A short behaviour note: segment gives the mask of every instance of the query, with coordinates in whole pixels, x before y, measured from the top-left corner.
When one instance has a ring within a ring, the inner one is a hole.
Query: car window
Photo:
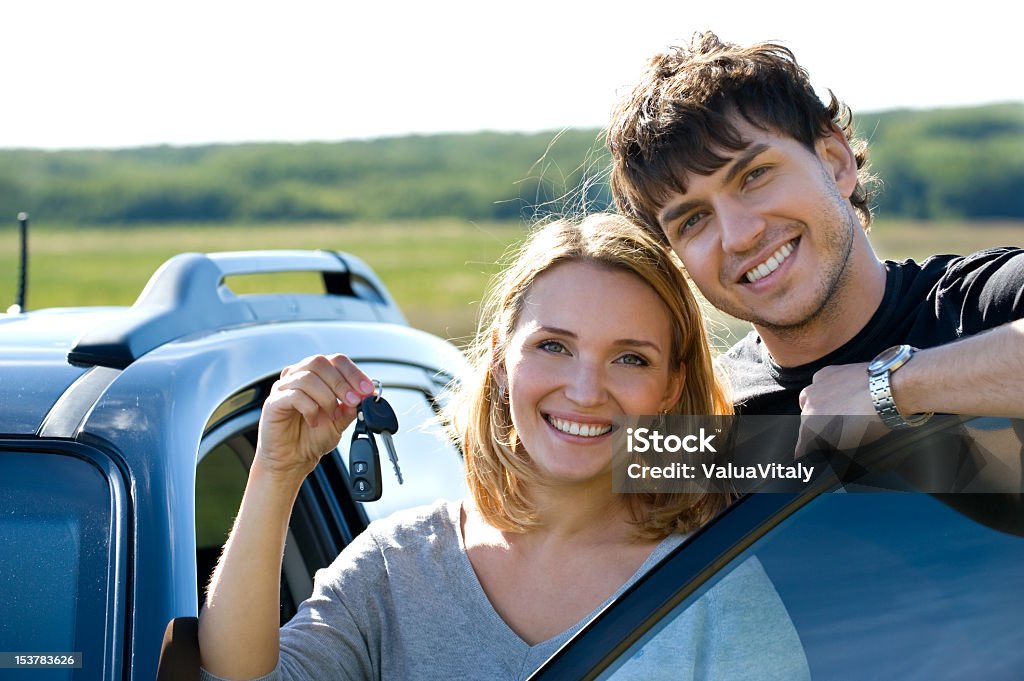
[[[204,603],[209,582],[240,506],[255,451],[257,411],[248,411],[225,423],[224,429],[207,435],[212,440],[204,444],[196,472],[196,555],[199,606]],[[304,514],[296,513],[290,521],[282,568],[281,609],[282,624],[294,614],[297,604],[309,596],[312,589],[312,571],[307,564],[306,555],[311,549],[295,538],[293,531],[297,525],[303,525]],[[299,509],[304,508],[304,498],[300,496],[296,504]],[[223,432],[229,433],[226,437],[220,437]]]
[[[1024,602],[1024,538],[971,520],[961,512],[964,505],[983,505],[998,516],[1001,503],[1012,513],[1015,501],[1002,495],[950,495],[944,498],[915,493],[833,493],[816,497],[716,573],[714,578],[668,613],[598,679],[671,679],[795,678],[803,655],[812,678],[834,680],[876,678],[922,679],[1015,678],[1024,666],[1024,634],[1017,609],[1006,604]]]
[[[34,679],[100,678],[111,673],[104,653],[113,643],[105,639],[119,617],[110,611],[117,567],[115,539],[123,519],[115,518],[116,505],[109,476],[88,460],[56,453],[8,451],[0,447],[0,583],[4,586],[0,604],[0,648],[7,653],[82,653],[84,657],[78,669],[33,669],[22,672]],[[11,674],[13,662],[5,655],[0,676]]]
[[[200,603],[204,602],[209,579],[238,512],[248,476],[248,461],[243,462],[244,453],[237,451],[240,444],[244,444],[244,439],[237,436],[218,444],[199,461],[196,473],[196,527],[197,571]]]
[[[388,387],[384,395],[398,416],[399,432],[393,436],[405,484],[399,484],[382,439],[378,437],[383,487],[382,498],[378,501],[364,504],[365,512],[370,520],[386,517],[396,510],[430,503],[439,498],[457,499],[466,495],[466,484],[461,456],[457,450],[446,438],[433,406],[425,393],[418,389],[395,387]],[[342,435],[338,450],[347,469],[348,451],[354,428],[353,424]]]

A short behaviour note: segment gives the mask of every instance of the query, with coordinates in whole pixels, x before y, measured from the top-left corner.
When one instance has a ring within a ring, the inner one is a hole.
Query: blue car
[[[259,252],[178,255],[157,271],[132,308],[49,309],[0,317],[0,679],[94,679],[108,681],[196,678],[195,619],[206,585],[239,504],[254,451],[259,409],[280,369],[313,353],[345,352],[380,382],[402,425],[395,437],[405,483],[400,485],[385,457],[383,499],[372,503],[355,502],[346,465],[348,433],[303,485],[291,522],[282,569],[282,623],[311,591],[313,579],[370,521],[407,507],[466,495],[460,454],[442,435],[436,417],[443,387],[465,368],[463,355],[449,343],[409,327],[382,283],[364,263],[347,254],[324,252]],[[531,677],[539,681],[575,679],[774,679],[770,653],[726,674],[700,654],[700,642],[679,639],[680,626],[701,611],[713,612],[718,587],[756,564],[769,578],[792,623],[812,680],[1024,679],[1024,515],[1021,422],[1002,419],[935,419],[932,423],[865,449],[860,455],[873,471],[902,471],[916,459],[956,461],[950,481],[899,475],[900,484],[875,487],[855,470],[826,469],[805,487],[745,494],[603,611]],[[309,270],[322,274],[324,294],[236,296],[225,281],[238,274]]]
[[[291,522],[282,574],[282,622],[311,592],[314,571],[325,566],[370,521],[399,509],[466,494],[460,454],[442,435],[434,417],[443,387],[464,368],[463,354],[450,343],[409,327],[387,290],[365,263],[343,252],[278,252],[176,255],[156,272],[134,305],[127,308],[52,309],[0,316],[0,623],[0,679],[154,680],[166,632],[172,645],[195,619],[206,585],[239,504],[254,450],[259,412],[270,387],[284,367],[314,353],[346,352],[379,381],[401,424],[395,439],[406,483],[399,485],[385,456],[382,461],[383,498],[367,504],[353,502],[345,463],[348,434],[304,484]],[[237,296],[224,284],[227,277],[283,271],[320,272],[325,293]],[[173,644],[164,668],[174,670]]]

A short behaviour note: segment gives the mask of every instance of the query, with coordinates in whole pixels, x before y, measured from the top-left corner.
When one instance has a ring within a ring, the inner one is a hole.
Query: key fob
[[[360,406],[364,421],[368,430],[375,433],[386,433],[394,434],[398,432],[399,427],[397,417],[391,405],[383,397],[371,395],[363,400]]]
[[[372,436],[361,432],[357,429],[350,444],[348,470],[349,474],[350,490],[355,501],[370,502],[380,499],[382,494],[382,483],[378,450]]]

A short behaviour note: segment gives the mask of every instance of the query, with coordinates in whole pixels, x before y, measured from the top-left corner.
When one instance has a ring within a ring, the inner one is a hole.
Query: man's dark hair
[[[868,172],[866,143],[853,137],[852,112],[831,93],[827,107],[815,94],[808,76],[788,48],[770,42],[745,47],[723,42],[712,32],[694,35],[689,47],[674,47],[653,57],[638,84],[616,107],[605,139],[612,158],[611,190],[618,209],[654,233],[662,242],[666,242],[656,216],[672,192],[684,192],[687,173],[712,174],[729,160],[716,152],[743,150],[748,144],[729,121],[736,113],[756,127],[792,137],[814,152],[815,141],[831,133],[833,123],[844,133],[857,158],[858,182],[850,199],[866,231],[872,220],[870,205],[872,177]]]

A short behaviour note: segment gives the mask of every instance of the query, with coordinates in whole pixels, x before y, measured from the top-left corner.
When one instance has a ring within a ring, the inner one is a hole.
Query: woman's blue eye
[[[633,354],[628,354],[619,358],[620,363],[636,366],[647,366],[648,364],[647,360],[639,355]]]
[[[557,341],[549,340],[541,342],[538,346],[541,349],[549,352],[558,353],[566,352],[565,346]]]

